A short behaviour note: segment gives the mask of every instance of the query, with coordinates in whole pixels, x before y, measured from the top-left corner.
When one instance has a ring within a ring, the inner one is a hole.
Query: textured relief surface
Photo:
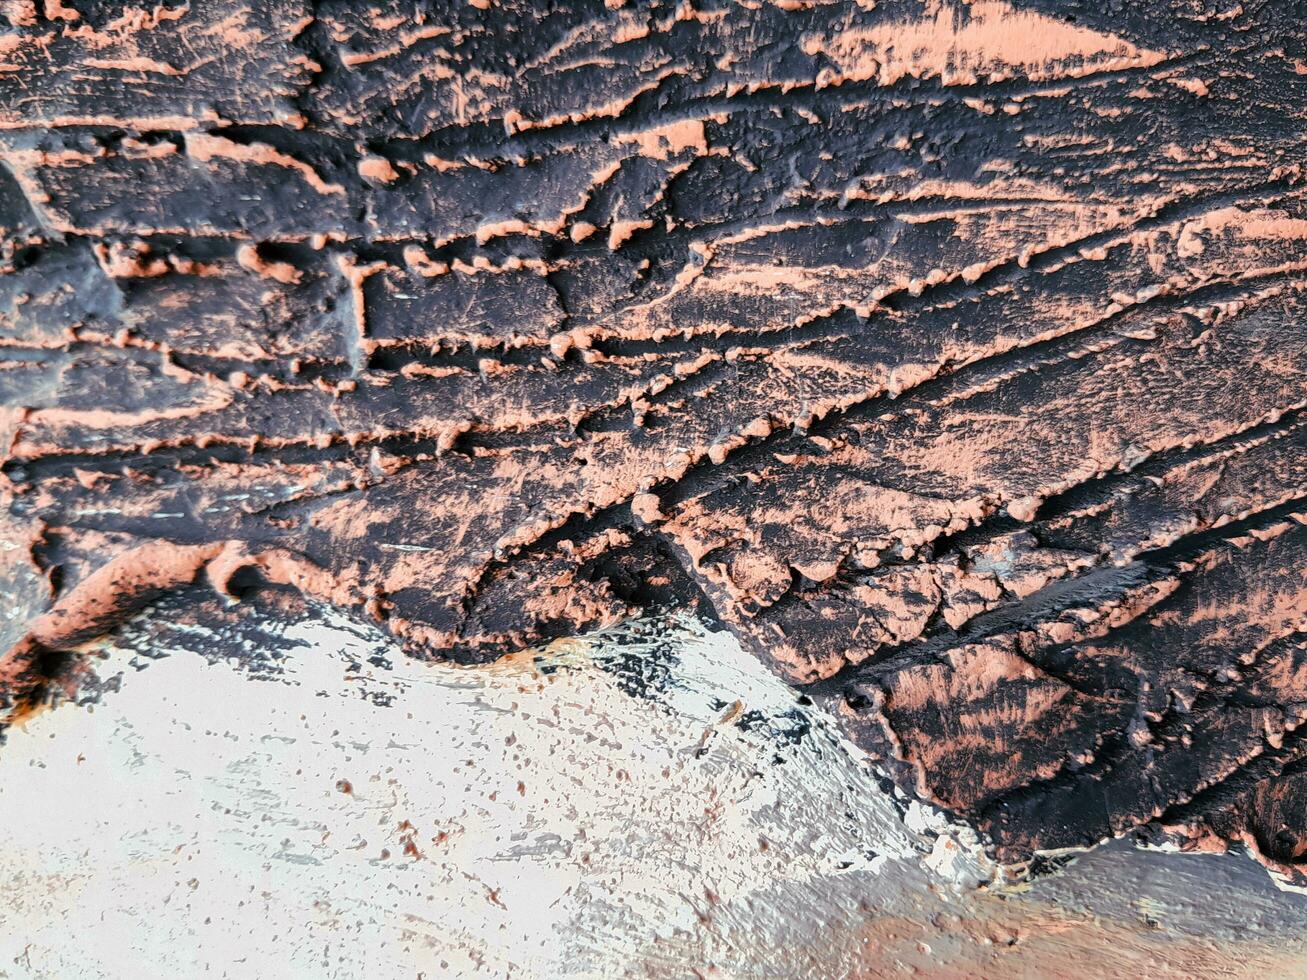
[[[76,696],[13,727],[0,757],[0,879],[9,885],[0,926],[0,971],[9,980],[251,979],[468,978],[503,980],[680,980],[689,977],[778,978],[1108,978],[1297,980],[1307,957],[1307,896],[1283,893],[1254,864],[1234,855],[1163,854],[1120,840],[1078,857],[1046,861],[1060,871],[1004,888],[964,828],[951,828],[873,773],[830,716],[773,675],[725,633],[654,615],[475,668],[408,659],[379,629],[285,593],[262,592],[235,606],[208,592],[177,592],[113,632],[90,660]]]
[[[79,649],[159,594],[199,582],[236,595],[261,584],[290,587],[372,617],[417,654],[474,663],[662,605],[689,604],[821,704],[907,788],[973,823],[1006,862],[1143,828],[1189,848],[1241,843],[1290,880],[1307,857],[1307,648],[1307,455],[1307,33],[1293,4],[1207,2],[732,2],[211,3],[152,7],[8,0],[0,43],[0,443],[2,467],[0,682],[17,713],[48,683],[75,683]]]

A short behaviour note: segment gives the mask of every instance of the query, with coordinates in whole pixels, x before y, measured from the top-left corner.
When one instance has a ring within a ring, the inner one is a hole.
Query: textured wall
[[[202,580],[233,594],[270,581],[361,612],[421,654],[474,662],[670,603],[689,604],[838,716],[847,733],[906,788],[974,823],[1009,861],[1142,828],[1192,847],[1241,842],[1286,876],[1306,853],[1304,468],[1307,34],[1299,4],[1184,0],[1137,2],[534,2],[125,5],[8,0],[0,43],[0,417],[5,698],[21,713],[51,682],[75,687],[83,645],[158,593]]]

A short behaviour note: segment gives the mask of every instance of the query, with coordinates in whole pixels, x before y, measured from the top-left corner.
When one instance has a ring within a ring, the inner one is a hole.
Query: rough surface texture
[[[0,402],[4,687],[13,708],[68,671],[72,652],[160,592],[204,580],[234,594],[265,581],[368,613],[416,651],[473,662],[663,604],[692,602],[788,680],[835,708],[851,736],[916,792],[975,823],[1009,861],[1142,828],[1192,847],[1240,842],[1290,878],[1307,855],[1307,652],[1304,648],[1307,441],[1307,34],[1294,4],[1184,0],[1137,2],[573,2],[166,4],[148,9],[70,0],[8,0],[0,43]]]
[[[976,980],[1236,980],[1300,980],[1307,957],[1307,896],[1282,893],[1254,864],[1234,855],[1174,855],[1136,849],[1126,840],[1055,863],[1059,873],[1005,886],[973,851],[974,838],[937,820],[873,773],[824,712],[766,670],[726,634],[652,616],[475,669],[413,661],[374,626],[266,591],[237,606],[205,594],[177,593],[130,622],[93,654],[75,704],[64,701],[14,727],[0,757],[0,877],[7,889],[0,929],[0,975],[7,980],[252,980],[688,980]]]

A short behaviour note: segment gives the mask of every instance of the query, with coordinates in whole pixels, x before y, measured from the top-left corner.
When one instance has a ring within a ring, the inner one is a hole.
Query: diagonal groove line
[[[1039,510],[1038,518],[1033,524],[1021,522],[999,511],[964,529],[936,538],[931,545],[936,556],[956,553],[958,543],[965,542],[969,545],[991,540],[996,536],[1019,530],[1031,530],[1038,538],[1042,525],[1068,511],[1106,497],[1123,484],[1161,473],[1189,462],[1220,458],[1223,454],[1250,451],[1283,438],[1297,437],[1301,441],[1307,434],[1307,414],[1300,408],[1285,413],[1280,419],[1252,427],[1216,440],[1189,447],[1181,447],[1157,454],[1131,470],[1117,471],[1073,486],[1046,500]],[[771,608],[799,599],[839,589],[845,582],[834,581],[827,587],[787,592],[773,603]],[[1268,508],[1286,502],[1280,500],[1268,504]],[[894,563],[882,561],[880,568],[889,567]]]
[[[739,470],[761,462],[765,457],[781,448],[804,445],[811,435],[827,434],[849,421],[863,417],[889,397],[888,392],[878,391],[844,408],[835,409],[800,433],[780,428],[768,436],[754,440],[731,455],[725,464],[696,466],[674,484],[659,484],[658,491],[666,504],[675,505],[703,491],[702,483],[694,478],[706,475],[710,477],[732,466]],[[897,406],[926,403],[937,394],[945,394],[958,384],[975,383],[989,375],[1000,375],[1013,369],[1032,370],[1063,362],[1061,358],[1042,364],[1038,357],[1085,338],[1086,328],[1002,352],[943,372],[902,393],[895,401]],[[1203,286],[1184,296],[1159,296],[1149,301],[1153,309],[1184,306],[1194,295],[1233,298],[1245,296],[1248,292],[1225,282]],[[1093,324],[1089,332],[1110,332],[1117,319],[1141,310],[1143,303]],[[1129,342],[1129,338],[1120,335],[1118,343]],[[1279,278],[1278,273],[1265,279]]]
[[[900,405],[927,402],[932,392],[979,380],[1012,368],[1023,370],[1047,367],[1062,360],[1039,362],[1039,355],[1104,334],[1111,335],[1119,322],[1141,315],[1182,309],[1195,303],[1229,301],[1246,298],[1255,286],[1294,276],[1296,271],[1277,270],[1235,281],[1221,280],[1203,283],[1183,293],[1162,293],[1062,333],[1006,349],[966,362],[940,364],[936,373],[895,395],[884,389],[878,389],[842,408],[834,409],[806,429],[808,435],[828,432],[850,419],[861,418],[887,398],[900,400]],[[705,366],[702,371],[676,379],[657,394],[660,401],[689,383],[706,384],[733,370],[733,363],[723,362]],[[765,444],[769,440],[784,440],[789,434],[784,429],[771,436],[752,441],[731,456],[743,456],[752,448]],[[1121,335],[1120,343],[1130,339]]]
[[[1216,546],[1228,546],[1228,539],[1291,519],[1307,505],[1307,492],[1236,521],[1192,534],[1166,547],[1140,553],[1128,565],[1100,567],[1084,575],[1061,580],[1021,600],[978,615],[956,631],[885,649],[884,654],[870,661],[849,665],[835,675],[804,687],[814,695],[841,696],[857,683],[876,683],[881,676],[927,661],[937,661],[948,649],[998,635],[1022,623],[1047,618],[1068,609],[1115,597],[1127,588],[1139,586],[1174,575],[1176,566]],[[1103,643],[1118,630],[1130,627],[1128,622],[1095,640]],[[1300,527],[1295,533],[1307,533]]]
[[[1086,235],[1073,241],[1041,251],[1024,261],[1019,256],[1011,256],[982,273],[970,284],[957,277],[924,287],[916,296],[903,289],[886,297],[879,304],[898,313],[922,312],[941,304],[970,299],[985,299],[990,289],[1019,282],[1036,272],[1050,274],[1071,267],[1069,260],[1078,258],[1082,250],[1127,244],[1132,235],[1167,227],[1213,210],[1245,202],[1251,198],[1259,198],[1263,204],[1277,201],[1295,189],[1292,179],[1286,178],[1168,203],[1154,213],[1124,225]],[[743,346],[743,340],[751,336],[761,339],[800,336],[809,332],[817,334],[827,320],[838,319],[841,326],[851,327],[853,336],[875,329],[876,310],[867,318],[856,317],[849,307],[819,315],[799,326],[724,334],[732,346]],[[896,211],[892,204],[878,206],[888,214]]]
[[[1162,824],[1184,821],[1203,814],[1225,803],[1233,802],[1267,778],[1307,772],[1307,724],[1302,724],[1285,735],[1283,747],[1265,751],[1234,770],[1218,781],[1201,790],[1185,802],[1171,805],[1152,821]]]
[[[1034,83],[1024,79],[961,85],[946,85],[913,78],[911,95],[916,101],[903,105],[903,86],[885,86],[873,80],[846,82],[840,85],[818,88],[815,82],[792,85],[788,90],[761,88],[732,95],[704,94],[670,106],[660,105],[657,91],[639,94],[623,114],[524,130],[505,138],[503,120],[491,120],[471,126],[452,126],[408,139],[401,137],[374,140],[370,145],[374,151],[418,160],[423,152],[439,149],[443,152],[489,158],[529,157],[572,148],[603,135],[630,135],[652,128],[726,113],[769,111],[774,108],[825,109],[830,102],[839,106],[874,101],[885,114],[907,112],[932,104],[961,104],[965,99],[980,96],[997,99],[1032,97],[1062,88],[1071,82],[1080,87],[1098,84],[1128,84],[1161,71],[1173,70],[1210,60],[1211,52],[1193,51],[1154,65],[1098,70],[1075,78]],[[475,127],[494,137],[477,140],[466,138]]]
[[[987,801],[977,809],[983,820],[1011,805],[1013,801],[1027,799],[1063,787],[1069,787],[1087,780],[1100,780],[1122,762],[1138,752],[1121,733],[1112,733],[1095,753],[1094,761],[1080,769],[1072,771],[1064,767],[1048,777],[1031,781],[1012,788]],[[1173,805],[1167,810],[1201,810],[1210,805],[1210,798],[1205,805],[1198,800],[1210,792],[1212,797],[1220,797],[1223,787],[1232,782],[1238,786],[1246,771],[1248,781],[1254,784],[1266,775],[1273,775],[1290,753],[1287,747],[1278,750],[1264,743],[1254,756],[1220,779],[1195,793],[1187,800]],[[1205,710],[1218,709],[1226,700],[1220,694],[1229,692],[1208,692],[1199,699],[1186,717],[1201,718]],[[1290,645],[1299,642],[1295,637],[1303,637],[1299,629],[1275,638],[1274,645]],[[1287,740],[1300,742],[1307,737],[1307,722],[1292,729]],[[1133,826],[1166,819],[1164,815],[1159,817],[1139,818]]]

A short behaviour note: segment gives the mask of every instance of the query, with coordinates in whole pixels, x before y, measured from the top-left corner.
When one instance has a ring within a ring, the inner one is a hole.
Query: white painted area
[[[5,746],[0,784],[0,874],[9,884],[0,964],[17,962],[33,976],[504,976],[608,975],[615,961],[683,963],[689,951],[705,965],[738,956],[760,922],[783,920],[842,877],[866,880],[885,860],[909,857],[912,843],[880,789],[828,731],[790,747],[718,719],[745,711],[782,712],[795,708],[795,695],[729,642],[686,628],[667,705],[629,695],[591,655],[604,644],[577,642],[552,651],[553,674],[541,674],[528,658],[478,670],[420,663],[390,651],[382,638],[338,616],[284,630],[309,646],[282,660],[283,676],[260,680],[230,664],[181,653],[133,670],[131,651],[113,648],[97,670],[102,679],[121,673],[121,688],[86,710],[66,707],[36,715]],[[388,655],[394,667],[353,669],[378,652]],[[621,652],[639,658],[640,640],[625,639]]]
[[[922,837],[905,827],[892,800],[821,717],[798,707],[795,695],[728,639],[681,622],[670,637],[641,624],[482,669],[425,664],[406,658],[369,629],[327,612],[273,631],[283,647],[269,676],[184,651],[150,661],[125,646],[109,648],[97,676],[120,684],[93,707],[64,706],[33,716],[0,752],[0,871],[6,894],[0,918],[0,978],[307,978],[806,977],[937,975],[1022,975],[1001,969],[1018,926],[994,932],[995,899],[955,893],[920,862]],[[1056,943],[1098,919],[1057,919]],[[788,723],[813,726],[796,741],[778,735]],[[205,640],[205,627],[173,623],[168,629]],[[627,693],[633,682],[653,685],[647,697]]]

